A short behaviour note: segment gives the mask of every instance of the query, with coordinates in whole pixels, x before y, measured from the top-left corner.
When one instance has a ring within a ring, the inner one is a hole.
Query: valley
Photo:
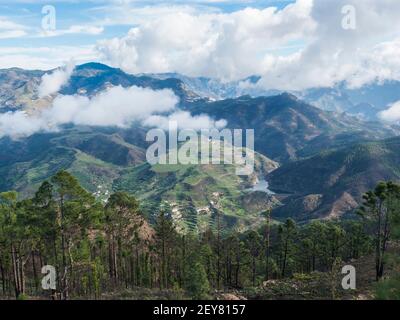
[[[396,149],[398,145],[396,138],[389,138],[400,134],[399,126],[361,120],[346,114],[319,109],[287,93],[265,97],[244,96],[213,101],[205,97],[204,90],[198,94],[193,91],[196,87],[192,82],[185,84],[185,77],[174,78],[158,75],[129,75],[120,70],[96,63],[77,66],[68,84],[60,89],[60,95],[83,95],[91,97],[113,86],[136,86],[154,89],[170,89],[180,98],[179,107],[195,116],[206,114],[215,120],[226,120],[228,129],[255,129],[256,175],[245,178],[235,176],[232,166],[150,166],[146,164],[145,153],[149,143],[144,140],[148,129],[138,122],[127,128],[64,125],[58,132],[41,132],[25,138],[13,139],[6,137],[0,138],[0,191],[15,189],[23,196],[30,196],[37,186],[61,169],[67,170],[76,176],[86,189],[106,199],[99,187],[109,193],[113,191],[126,191],[138,196],[149,219],[162,201],[168,203],[176,214],[178,224],[182,229],[196,230],[216,223],[211,202],[214,194],[219,194],[219,208],[229,228],[246,229],[257,224],[263,212],[273,209],[273,219],[281,220],[290,217],[300,221],[308,221],[318,218],[338,218],[352,213],[358,206],[364,193],[382,179],[398,181],[399,175]],[[2,112],[19,110],[32,114],[49,107],[55,96],[44,99],[38,97],[38,84],[43,71],[1,70],[0,103]]]
[[[128,313],[144,311],[144,318],[188,317],[206,315],[234,318],[242,305],[241,318],[253,318],[275,306],[270,300],[400,300],[400,0],[267,0],[180,0],[168,1],[108,0],[0,1],[0,302],[45,300],[57,309],[49,314],[63,313],[61,303],[73,314],[72,300],[97,300],[91,311],[116,313],[104,300],[131,300]],[[300,308],[285,308],[278,302],[277,312],[300,312]],[[343,313],[334,302],[332,311]],[[22,309],[13,307],[13,317]]]
[[[110,0],[0,1],[0,305],[11,302],[14,318],[26,299],[36,310],[40,299],[57,309],[47,314],[74,312],[71,301],[94,300],[96,307],[89,311],[117,313],[104,300],[130,300],[128,314],[144,311],[144,318],[213,316],[254,318],[253,314],[269,314],[276,300],[400,300],[400,1],[390,0],[179,0],[167,1]],[[278,302],[277,312],[300,312],[300,308],[285,308]],[[335,302],[332,311],[344,314]]]

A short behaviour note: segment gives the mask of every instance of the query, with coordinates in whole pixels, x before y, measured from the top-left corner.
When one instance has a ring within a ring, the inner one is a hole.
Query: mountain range
[[[388,108],[388,106],[400,100],[400,82],[395,80],[368,84],[358,88],[349,87],[346,83],[341,82],[332,87],[313,88],[307,89],[301,91],[295,90],[288,92],[300,99],[321,109],[327,111],[343,112],[364,120],[376,121],[379,117],[379,112]],[[213,100],[234,99],[246,95],[253,97],[278,95],[285,92],[284,91],[272,88],[267,89],[258,84],[262,77],[255,75],[238,81],[224,82],[216,79],[212,79],[204,77],[190,77],[175,73],[168,73],[164,74],[153,74],[150,76],[160,79],[176,78],[184,82],[191,91],[196,92],[199,96]]]
[[[247,177],[236,176],[232,165],[201,165],[152,166],[146,163],[145,155],[148,144],[144,139],[148,128],[136,122],[129,128],[76,126],[71,124],[65,125],[57,132],[42,132],[16,140],[6,137],[0,138],[0,191],[16,189],[24,196],[30,195],[38,185],[61,169],[66,169],[75,175],[85,187],[103,201],[114,190],[123,190],[133,193],[140,199],[144,211],[151,217],[162,202],[169,205],[180,228],[198,229],[215,222],[217,212],[223,212],[223,221],[227,227],[241,229],[257,225],[264,217],[264,212],[273,208],[273,217],[278,220],[292,217],[300,221],[307,221],[318,218],[333,218],[345,216],[356,209],[364,192],[373,187],[380,180],[399,180],[400,159],[398,153],[400,127],[375,121],[376,112],[396,98],[397,83],[371,86],[357,92],[340,88],[310,90],[301,94],[276,92],[242,92],[240,82],[225,84],[205,78],[191,78],[175,74],[159,75],[129,75],[120,70],[97,63],[90,63],[76,67],[68,83],[61,88],[58,94],[93,96],[113,86],[136,86],[154,89],[170,89],[180,98],[179,109],[190,112],[193,116],[205,114],[215,120],[225,119],[229,129],[255,129],[256,169],[254,175]],[[50,107],[55,95],[39,99],[38,90],[44,71],[30,71],[14,68],[0,71],[0,113],[19,110],[31,114]],[[352,116],[350,111],[364,103],[371,106],[371,116]],[[339,108],[326,103],[333,96]],[[267,179],[270,188],[256,188]],[[256,84],[259,78],[251,77],[246,82]]]

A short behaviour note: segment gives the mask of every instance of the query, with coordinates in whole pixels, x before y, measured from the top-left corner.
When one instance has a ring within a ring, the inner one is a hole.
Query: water
[[[269,189],[269,182],[264,179],[258,179],[258,182],[251,188],[246,190],[253,192],[257,192],[256,191],[260,192],[264,192],[269,194],[273,194],[275,193],[270,190]]]

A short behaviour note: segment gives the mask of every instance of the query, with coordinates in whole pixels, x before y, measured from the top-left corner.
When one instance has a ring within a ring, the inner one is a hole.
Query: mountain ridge
[[[367,122],[340,112],[324,111],[300,99],[292,93],[282,93],[278,95],[254,97],[248,95],[216,101],[203,98],[182,81],[174,78],[158,79],[143,75],[128,75],[121,70],[98,63],[89,63],[76,67],[67,85],[61,88],[60,94],[93,96],[111,86],[120,85],[126,87],[134,85],[155,89],[171,88],[181,99],[178,109],[187,111],[194,115],[207,115],[214,120],[226,120],[228,129],[255,129],[255,150],[262,162],[276,163],[276,170],[269,172],[261,170],[258,177],[239,183],[228,167],[215,168],[201,167],[193,169],[182,167],[170,172],[163,172],[145,164],[145,151],[149,144],[144,139],[149,128],[134,122],[130,128],[96,127],[63,125],[59,132],[41,133],[14,141],[7,137],[0,139],[0,190],[16,189],[26,195],[58,170],[65,169],[76,175],[85,188],[104,197],[103,190],[128,190],[143,198],[150,211],[154,209],[154,203],[167,200],[179,211],[181,199],[185,208],[207,207],[205,202],[216,190],[209,186],[215,184],[222,188],[224,183],[231,186],[230,192],[235,195],[234,200],[227,198],[224,209],[232,213],[234,209],[242,215],[247,209],[255,224],[261,211],[282,204],[273,214],[278,218],[290,216],[300,220],[342,215],[353,210],[358,204],[362,193],[379,179],[397,178],[396,168],[397,160],[390,164],[392,168],[385,167],[375,171],[370,168],[388,155],[384,151],[376,154],[361,146],[377,144],[376,150],[388,150],[384,146],[386,139],[400,134],[400,128],[376,122]],[[23,71],[20,80],[18,76],[19,69],[0,70],[0,112],[20,110],[28,112],[50,106],[52,98],[42,99],[35,97],[42,71]],[[259,179],[263,180],[265,175],[278,195],[253,192],[249,194],[243,192]],[[191,176],[192,181],[198,179],[199,184],[189,184],[185,179]],[[354,189],[348,186],[352,179],[359,182]],[[229,225],[239,217],[231,217],[226,221]],[[351,157],[358,160],[354,162],[350,156],[356,150],[362,150]],[[359,175],[349,175],[349,167]],[[351,165],[342,163],[347,159]],[[229,172],[227,178],[220,178]],[[323,164],[319,167],[315,164],[319,162]],[[176,192],[177,202],[172,191]],[[313,189],[307,183],[313,184]]]
[[[353,212],[361,202],[363,194],[374,187],[379,181],[400,181],[400,155],[398,151],[400,146],[400,136],[385,140],[352,145],[347,147],[322,152],[312,157],[286,164],[269,174],[267,178],[270,183],[270,189],[289,195],[283,202],[284,206],[276,209],[274,215],[282,217],[293,215],[300,220],[307,220],[319,218],[335,218]],[[318,198],[319,203],[309,210],[297,206],[297,211],[292,210],[299,202],[310,200],[306,197]]]

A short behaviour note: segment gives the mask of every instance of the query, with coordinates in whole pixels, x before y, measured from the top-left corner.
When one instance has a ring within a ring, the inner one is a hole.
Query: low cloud
[[[9,136],[12,138],[19,138],[29,136],[39,131],[42,131],[45,127],[42,119],[37,117],[30,117],[24,112],[18,111],[16,112],[11,112],[3,114],[0,114],[0,138],[5,136]]]
[[[152,127],[157,127],[161,129],[168,130],[170,122],[176,122],[179,129],[191,129],[196,130],[217,128],[218,129],[225,127],[227,124],[226,120],[220,120],[216,121],[205,115],[192,116],[189,112],[183,111],[178,111],[168,116],[164,116],[154,115],[150,117],[143,122],[144,125]]]
[[[64,124],[119,127],[124,128],[130,127],[135,122],[139,122],[146,126],[167,129],[169,120],[177,121],[179,127],[184,128],[199,129],[225,126],[225,121],[215,121],[204,115],[192,117],[190,113],[181,111],[176,107],[179,99],[172,91],[167,89],[155,91],[151,89],[136,87],[125,88],[118,86],[106,90],[91,98],[79,95],[67,96],[61,95],[55,98],[51,107],[36,115],[28,115],[22,111],[0,114],[0,137],[9,136],[15,139],[29,136],[37,132],[45,132],[56,131]],[[171,113],[171,116],[163,116],[159,114]]]
[[[71,61],[65,65],[65,66],[54,71],[52,73],[43,75],[42,78],[41,83],[38,89],[39,96],[40,98],[45,97],[58,92],[63,85],[67,84],[73,72],[75,67],[75,62]]]
[[[173,109],[178,102],[178,99],[171,90],[163,90],[157,91],[133,86],[129,88],[115,87],[105,91],[92,98],[81,96],[61,96],[55,99],[52,108],[43,113],[44,118],[54,125],[58,125],[66,123],[72,123],[78,125],[107,126],[128,127],[133,121],[142,121],[154,113],[159,112],[167,112]]]
[[[388,109],[383,111],[379,113],[379,117],[383,120],[389,122],[395,122],[400,121],[400,101],[399,101],[390,105]]]

